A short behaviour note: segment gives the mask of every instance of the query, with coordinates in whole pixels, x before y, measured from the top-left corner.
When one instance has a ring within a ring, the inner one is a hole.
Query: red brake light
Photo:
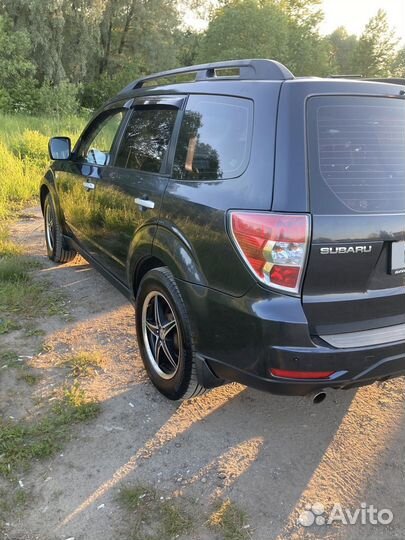
[[[274,376],[283,378],[298,379],[326,379],[336,372],[333,371],[322,371],[312,372],[296,371],[284,370],[273,368],[271,368],[270,373]]]
[[[301,285],[302,276],[306,260],[309,238],[309,216],[301,214],[282,214],[255,212],[231,211],[230,216],[230,221],[232,237],[237,247],[251,271],[263,283],[271,287],[291,292],[298,293]]]

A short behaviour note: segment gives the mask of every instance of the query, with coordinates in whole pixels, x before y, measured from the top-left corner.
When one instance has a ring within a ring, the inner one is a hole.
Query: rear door
[[[341,96],[323,95],[309,98],[307,102],[307,127],[310,206],[313,220],[312,241],[303,292],[303,305],[314,334],[323,336],[386,327],[405,323],[405,99],[392,97]]]

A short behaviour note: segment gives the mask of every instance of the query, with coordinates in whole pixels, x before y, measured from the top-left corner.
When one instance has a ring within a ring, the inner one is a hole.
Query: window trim
[[[115,102],[107,106],[93,116],[86,126],[78,139],[72,152],[72,161],[78,164],[90,165],[102,168],[111,167],[115,161],[118,144],[121,139],[123,127],[127,125],[128,120],[134,99],[126,100]],[[116,133],[111,148],[111,158],[109,163],[104,165],[98,164],[92,164],[84,160],[79,154],[80,149],[86,139],[88,134],[91,133],[93,127],[100,118],[105,115],[112,116],[121,111],[125,113]]]
[[[182,119],[182,113],[189,96],[184,95],[175,95],[177,96],[163,95],[151,96],[145,95],[134,99],[132,103],[129,111],[120,128],[120,136],[115,149],[114,156],[109,165],[117,170],[145,174],[149,176],[171,177],[172,164],[171,159],[174,159],[174,155],[177,144],[177,139],[179,128],[179,120]],[[177,113],[173,128],[166,152],[162,162],[161,168],[159,172],[148,171],[126,167],[116,165],[118,151],[123,141],[126,130],[131,119],[138,107],[146,107],[150,106],[158,108],[163,105],[170,106],[177,109]]]

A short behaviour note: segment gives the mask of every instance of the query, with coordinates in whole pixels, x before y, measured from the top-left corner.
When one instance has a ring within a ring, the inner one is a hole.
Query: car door
[[[159,215],[163,196],[168,182],[168,154],[170,142],[179,111],[184,101],[182,97],[150,96],[136,99],[133,103],[131,113],[123,128],[114,161],[98,179],[94,195],[94,204],[96,219],[93,224],[92,237],[96,245],[96,256],[103,266],[122,282],[127,285],[127,263],[131,247],[136,242],[135,238],[143,229],[148,236],[151,250],[154,233]]]
[[[114,145],[120,127],[129,111],[128,104],[123,102],[114,105],[112,108],[105,110],[94,119],[85,130],[78,142],[70,160],[60,162],[60,165],[56,171],[56,185],[66,224],[82,248],[93,257],[95,254],[93,233],[97,228],[98,215],[95,211],[94,202],[94,195],[97,182],[109,174],[109,166],[113,157]]]

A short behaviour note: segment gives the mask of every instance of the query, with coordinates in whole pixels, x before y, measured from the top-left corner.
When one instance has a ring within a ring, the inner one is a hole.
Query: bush
[[[20,138],[13,143],[12,150],[19,155],[24,162],[38,167],[42,169],[46,167],[49,161],[48,150],[48,144],[49,138],[38,131],[34,130],[24,130]]]
[[[0,220],[9,217],[15,208],[31,200],[37,195],[39,182],[41,177],[40,171],[37,167],[25,163],[5,146],[1,141],[0,143],[0,176],[2,180],[0,184]]]
[[[44,114],[50,114],[59,116],[64,115],[73,115],[78,113],[79,109],[78,92],[80,87],[71,83],[64,82],[57,86],[53,86],[46,82],[39,90],[38,95],[38,108],[36,112]]]

